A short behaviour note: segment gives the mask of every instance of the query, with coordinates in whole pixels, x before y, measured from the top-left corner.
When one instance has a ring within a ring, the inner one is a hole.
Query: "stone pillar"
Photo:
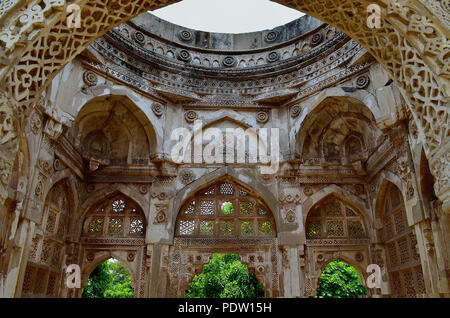
[[[291,298],[304,296],[304,277],[303,270],[300,266],[299,257],[299,252],[296,246],[290,246],[286,245],[282,247],[281,246],[282,254],[283,280],[284,297]]]
[[[147,247],[151,252],[151,273],[149,281],[148,297],[153,298],[161,298],[166,297],[168,290],[168,277],[169,255],[169,244],[154,244]]]

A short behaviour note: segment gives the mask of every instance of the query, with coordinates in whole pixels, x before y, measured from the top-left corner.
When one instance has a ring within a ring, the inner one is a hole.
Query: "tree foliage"
[[[330,262],[323,271],[320,277],[320,285],[317,291],[317,298],[356,298],[361,295],[366,295],[367,292],[363,285],[360,275],[355,268],[338,259],[337,260]]]
[[[87,286],[83,288],[82,297],[85,298],[133,298],[134,294],[131,282],[131,277],[126,267],[120,262],[116,260],[108,260],[98,265],[91,274],[88,280]]]
[[[264,292],[262,286],[259,282],[254,274],[250,274],[246,265],[241,263],[237,254],[213,254],[210,263],[205,265],[202,273],[195,276],[186,293],[186,298],[255,298],[264,297]]]

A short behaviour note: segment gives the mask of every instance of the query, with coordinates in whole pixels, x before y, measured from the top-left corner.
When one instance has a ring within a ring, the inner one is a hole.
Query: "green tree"
[[[356,298],[361,295],[366,295],[367,292],[363,285],[360,275],[355,268],[338,259],[337,260],[330,262],[323,271],[320,277],[320,285],[318,289],[316,298]]]
[[[119,261],[110,259],[100,264],[92,273],[89,278],[86,286],[83,290],[82,297],[85,298],[133,298],[134,293],[131,282],[131,277],[126,267]]]
[[[202,273],[195,276],[186,293],[186,298],[255,298],[264,297],[264,292],[262,286],[259,282],[254,274],[250,274],[246,265],[241,263],[237,254],[213,254],[210,263],[205,265]]]

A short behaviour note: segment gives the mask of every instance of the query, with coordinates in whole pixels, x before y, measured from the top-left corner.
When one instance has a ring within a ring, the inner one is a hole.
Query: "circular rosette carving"
[[[262,124],[266,123],[269,119],[269,115],[268,112],[264,111],[258,111],[258,112],[256,116],[257,123],[258,122]]]
[[[140,45],[143,45],[145,42],[145,37],[143,33],[138,31],[137,31],[132,34],[132,36],[133,40]]]
[[[290,112],[292,118],[296,118],[301,112],[301,108],[300,105],[295,105],[291,107]]]
[[[127,259],[129,262],[133,262],[135,258],[135,253],[131,252],[129,254],[128,252]]]
[[[358,262],[362,262],[364,259],[364,257],[362,253],[361,252],[357,252],[355,255],[355,260]]]
[[[270,52],[267,56],[266,60],[268,61],[266,62],[272,63],[278,61],[280,58],[280,56],[278,52],[272,51],[274,52]]]
[[[147,185],[140,185],[139,188],[139,192],[144,195],[147,194],[148,190],[148,189]]]
[[[167,220],[166,213],[165,215],[164,211],[159,211],[156,215],[154,220],[154,224],[162,224],[166,222]]]
[[[359,76],[358,76],[355,81],[355,85],[358,89],[362,89],[367,87],[370,81],[370,79],[368,75],[364,74]]]
[[[191,110],[187,111],[186,111],[184,116],[186,121],[189,123],[193,123],[198,117],[198,115],[195,111]]]
[[[322,254],[318,254],[316,259],[318,263],[322,263],[325,259],[324,255]]]
[[[321,33],[318,33],[314,34],[311,38],[311,45],[314,46],[318,45],[319,44],[323,41],[323,35]]]
[[[279,32],[274,30],[270,31],[266,34],[265,39],[266,42],[271,43],[277,40],[279,35]]]
[[[153,111],[155,115],[159,117],[163,115],[164,110],[164,106],[160,103],[159,103],[156,102],[152,104],[152,111]]]
[[[193,37],[191,32],[187,30],[181,30],[178,34],[178,35],[180,39],[181,40],[185,42],[189,42],[191,41]]]
[[[180,179],[181,183],[186,184],[188,184],[194,181],[195,177],[194,173],[190,170],[184,170],[180,172]]]
[[[307,196],[311,196],[313,193],[313,188],[310,186],[305,186],[303,190],[303,193]]]
[[[190,55],[189,51],[185,50],[180,50],[177,55],[177,58],[182,61],[185,62],[189,62],[191,59],[191,53]]]
[[[233,67],[236,63],[236,59],[232,56],[228,56],[226,57],[222,60],[222,64],[226,67]]]
[[[291,210],[289,210],[286,214],[286,221],[289,223],[295,223],[296,219],[296,217],[295,213]]]
[[[98,79],[97,75],[94,72],[90,71],[85,71],[83,74],[83,81],[87,86],[91,87],[97,85]]]
[[[95,257],[94,253],[88,253],[86,257],[87,261],[91,262],[93,261]]]

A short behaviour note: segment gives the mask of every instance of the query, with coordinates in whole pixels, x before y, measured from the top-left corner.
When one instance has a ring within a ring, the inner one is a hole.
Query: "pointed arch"
[[[182,207],[201,190],[221,181],[229,181],[234,183],[246,191],[252,194],[252,196],[263,203],[272,215],[273,217],[275,232],[278,233],[279,226],[280,222],[277,201],[273,194],[263,185],[259,182],[250,177],[246,176],[241,170],[239,173],[227,166],[219,169],[204,176],[188,185],[176,194],[174,201],[173,214],[171,219],[172,221],[170,233],[170,237],[174,238],[176,231],[176,224],[179,213]]]

